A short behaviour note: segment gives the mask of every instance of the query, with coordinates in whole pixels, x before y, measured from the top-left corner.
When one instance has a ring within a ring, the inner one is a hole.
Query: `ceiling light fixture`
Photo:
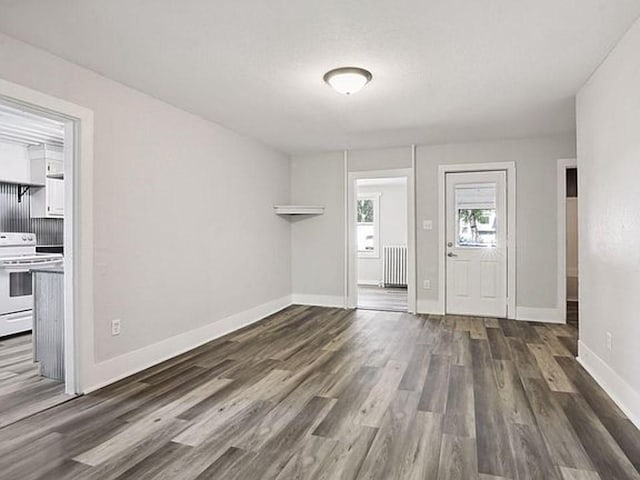
[[[362,68],[354,67],[342,67],[328,71],[323,77],[324,81],[339,93],[349,95],[357,92],[363,88],[372,78],[371,72]]]

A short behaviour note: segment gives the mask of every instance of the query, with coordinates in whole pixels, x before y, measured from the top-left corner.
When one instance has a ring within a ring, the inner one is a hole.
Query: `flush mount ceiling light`
[[[371,72],[362,68],[354,67],[342,67],[328,71],[323,77],[324,81],[335,90],[340,93],[347,95],[355,93],[362,89],[372,78]]]

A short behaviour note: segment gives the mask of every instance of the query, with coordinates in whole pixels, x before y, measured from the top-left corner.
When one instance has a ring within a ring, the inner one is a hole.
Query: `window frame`
[[[373,251],[363,251],[359,250],[359,246],[357,243],[357,236],[356,239],[356,246],[358,258],[380,258],[380,221],[379,217],[380,213],[380,202],[381,192],[374,192],[372,193],[358,193],[355,212],[356,234],[359,226],[364,225],[373,225],[374,234]],[[358,222],[358,208],[357,203],[361,200],[371,200],[373,203],[373,222]]]

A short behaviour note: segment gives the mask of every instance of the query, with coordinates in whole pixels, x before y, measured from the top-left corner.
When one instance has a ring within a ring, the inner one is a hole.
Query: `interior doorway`
[[[506,171],[487,171],[485,172],[451,172],[446,174],[446,312],[450,314],[487,316],[503,318],[507,316],[507,208]]]
[[[362,309],[405,312],[415,312],[414,221],[413,169],[399,169],[371,172],[353,172],[349,174],[348,210],[349,226],[349,241],[348,306]]]
[[[77,374],[74,281],[74,243],[76,199],[74,175],[77,168],[79,119],[62,113],[66,110],[75,111],[70,104],[2,80],[0,87],[0,304],[0,392],[2,398],[0,427],[70,399],[81,391]],[[83,139],[92,132],[91,125],[87,124]]]
[[[565,206],[566,218],[566,313],[566,319],[567,323],[579,328],[578,307],[579,273],[578,266],[578,248],[579,244],[578,233],[578,196],[577,167],[566,168],[565,174],[566,180],[566,202]]]
[[[391,177],[389,178],[370,178],[356,180],[357,206],[356,210],[357,262],[357,308],[364,309],[395,311],[408,311],[408,251],[407,240],[408,236],[407,219],[407,177]]]

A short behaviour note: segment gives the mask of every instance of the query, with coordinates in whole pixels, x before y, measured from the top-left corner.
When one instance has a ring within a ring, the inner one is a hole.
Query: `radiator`
[[[408,270],[407,272],[408,258],[408,253],[407,246],[383,246],[383,282],[384,286],[407,286]]]

